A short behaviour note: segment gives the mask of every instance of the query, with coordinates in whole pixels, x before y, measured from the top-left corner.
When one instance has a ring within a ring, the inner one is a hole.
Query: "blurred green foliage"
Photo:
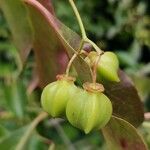
[[[89,37],[95,41],[102,49],[116,52],[120,61],[120,67],[126,71],[129,74],[137,88],[144,104],[145,104],[145,111],[150,111],[150,37],[150,18],[149,14],[150,8],[148,0],[108,0],[104,1],[100,0],[88,0],[86,1],[76,0],[77,6],[81,15]],[[40,98],[41,90],[37,88],[32,94],[28,94],[26,90],[32,78],[34,63],[34,57],[32,53],[30,55],[22,73],[20,75],[20,61],[18,52],[12,42],[11,33],[1,11],[0,14],[0,149],[8,150],[10,146],[16,145],[21,136],[25,131],[28,125],[40,110]],[[46,121],[40,124],[28,143],[26,149],[29,150],[43,150],[47,148],[51,141],[42,137],[42,135],[50,139],[55,143],[57,143],[57,149],[62,150],[68,145],[67,139],[79,150],[91,150],[106,149],[103,138],[100,134],[95,132],[85,136],[83,133],[69,125],[68,123],[64,122],[61,123],[61,127],[56,126],[48,120],[44,120]],[[79,28],[71,8],[67,0],[61,0],[57,1],[53,0],[55,8],[56,14],[61,21],[80,34]],[[150,136],[149,127],[145,128],[141,127],[141,131],[150,147]],[[40,133],[40,135],[36,133]]]

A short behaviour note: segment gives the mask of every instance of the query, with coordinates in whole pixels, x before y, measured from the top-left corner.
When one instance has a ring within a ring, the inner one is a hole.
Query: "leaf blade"
[[[137,132],[136,128],[126,121],[120,118],[115,117],[113,116],[109,122],[103,130],[102,129],[105,138],[107,142],[107,143],[111,150],[148,150],[148,149],[143,139],[139,133]]]
[[[0,0],[0,7],[2,10],[6,19],[12,34],[14,42],[18,50],[19,50],[22,61],[23,62],[25,61],[32,47],[32,43],[33,41],[32,36],[32,32],[31,27],[29,23],[27,12],[25,7],[22,1],[20,0]]]
[[[15,150],[15,147],[20,138],[21,135],[26,131],[27,127],[26,126],[21,128],[20,128],[16,130],[9,134],[7,134],[9,135],[5,137],[1,140],[0,141],[0,149],[5,150]]]
[[[118,83],[104,83],[104,87],[105,87],[106,94],[110,99],[112,101],[113,107],[113,112],[114,116],[116,116],[124,119],[125,120],[126,120],[136,127],[140,125],[143,122],[144,118],[144,112],[142,103],[136,89],[135,88],[132,82],[129,78],[123,71],[119,71],[120,82]]]
[[[34,50],[36,57],[37,64],[39,76],[40,76],[41,86],[44,86],[50,82],[54,81],[57,74],[64,73],[67,64],[68,58],[72,56],[74,52],[78,49],[81,40],[79,36],[67,27],[64,25],[58,20],[46,9],[38,2],[34,0],[25,0],[25,2],[29,10],[31,19],[32,20],[32,24],[34,28],[35,41],[34,42]],[[74,63],[77,71],[82,81],[89,80],[91,80],[91,76],[89,73],[89,67],[84,61],[82,58],[78,57],[75,61]],[[44,36],[45,40],[42,40]],[[86,74],[86,78],[85,76],[84,74]]]

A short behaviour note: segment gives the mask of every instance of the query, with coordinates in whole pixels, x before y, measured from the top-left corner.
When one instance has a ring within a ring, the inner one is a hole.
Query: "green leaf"
[[[14,131],[10,134],[1,140],[0,141],[0,149],[3,150],[15,150],[15,146],[20,139],[21,135],[26,131],[27,127],[23,127]]]
[[[124,65],[130,66],[133,67],[137,65],[136,62],[136,60],[132,58],[134,57],[130,55],[130,53],[122,51],[118,51],[117,54],[118,57],[121,64]]]
[[[103,133],[108,145],[110,149],[111,150],[148,150],[147,146],[145,144],[143,139],[136,129],[135,127],[134,127],[129,123],[122,119],[116,117],[112,117],[108,124],[107,125],[103,130]]]
[[[0,0],[0,7],[2,10],[6,19],[12,34],[14,42],[16,46],[20,52],[23,63],[25,61],[31,49],[32,45],[32,33],[31,28],[29,24],[29,20],[28,18],[26,9],[22,1],[23,0]]]
[[[22,65],[21,67],[20,57],[18,52],[15,46],[11,43],[7,41],[5,42],[0,42],[0,56],[1,54],[0,63],[0,77],[5,78],[11,75],[12,76],[18,73],[17,72],[21,73],[20,72],[21,69]],[[16,68],[17,65],[17,70]],[[6,56],[6,60],[5,58]]]
[[[10,64],[0,64],[0,71],[1,69],[0,73],[0,77],[6,77],[6,76],[11,74],[13,69],[12,70],[12,65]]]
[[[150,78],[146,76],[142,75],[141,76],[137,74],[135,75],[131,75],[132,80],[134,81],[135,85],[139,92],[139,94],[141,98],[143,101],[147,99],[149,95],[150,91]]]
[[[113,107],[113,115],[121,118],[129,122],[136,127],[140,125],[143,121],[144,117],[143,105],[138,94],[138,93],[129,77],[122,71],[119,71],[120,82],[116,83],[112,82],[111,84],[110,82],[104,83],[105,90],[106,94],[110,99],[112,101]]]
[[[81,40],[79,36],[67,27],[64,25],[58,20],[45,8],[37,1],[35,0],[25,0],[26,3],[29,10],[33,28],[34,28],[34,35],[35,39],[34,44],[34,50],[36,58],[37,63],[37,67],[40,79],[41,85],[44,86],[50,82],[55,80],[55,76],[58,74],[63,73],[65,69],[67,64],[68,58],[72,56],[75,49],[76,51],[79,47],[80,43]],[[92,80],[91,79],[91,75],[89,73],[89,68],[82,58],[78,57],[75,61],[75,67],[78,74],[80,78],[83,82]]]
[[[1,125],[0,126],[0,140],[4,137],[8,135],[9,133],[9,132],[6,128]]]
[[[23,86],[22,82],[17,81],[15,82],[5,86],[4,90],[5,98],[6,101],[8,106],[11,110],[13,112],[14,112],[17,117],[22,118],[23,118],[25,113],[25,109],[27,98],[25,87]]]

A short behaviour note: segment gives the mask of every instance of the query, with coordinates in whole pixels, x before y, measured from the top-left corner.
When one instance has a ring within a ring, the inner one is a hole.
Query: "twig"
[[[67,136],[64,131],[60,124],[58,123],[59,122],[53,119],[52,121],[54,126],[62,139],[67,147],[68,147],[69,150],[77,150],[75,148],[68,137]]]
[[[46,112],[43,112],[39,114],[33,121],[30,125],[29,127],[23,136],[20,140],[20,141],[16,147],[16,150],[23,150],[24,147],[31,135],[35,128],[38,124],[40,122],[45,119],[48,115]]]
[[[83,39],[86,39],[87,37],[83,23],[79,13],[75,4],[73,0],[69,0],[70,4],[71,5],[74,12],[76,16],[78,23],[79,24],[82,36]]]
[[[73,0],[69,0],[70,4],[71,5],[74,12],[76,16],[81,32],[82,36],[82,40],[78,51],[77,50],[77,54],[74,54],[69,63],[66,70],[66,76],[68,76],[70,68],[71,65],[74,59],[75,59],[82,49],[85,42],[90,43],[100,56],[103,52],[94,42],[89,39],[88,38],[86,34],[86,33],[81,17],[75,4]],[[96,60],[96,62],[94,66],[93,73],[93,83],[96,83],[96,73],[97,65],[99,60],[100,59]]]
[[[85,30],[81,17],[75,4],[73,0],[69,0],[70,4],[71,5],[73,10],[75,14],[80,28],[82,36],[83,43],[86,42],[90,43],[98,53],[102,53],[103,52],[94,42],[89,39],[88,38],[86,34]]]
[[[69,76],[69,72],[72,64],[73,62],[77,56],[77,54],[75,53],[70,60],[67,66],[66,71],[66,76],[68,77]]]
[[[53,143],[52,142],[48,149],[49,150],[55,150],[55,144]]]

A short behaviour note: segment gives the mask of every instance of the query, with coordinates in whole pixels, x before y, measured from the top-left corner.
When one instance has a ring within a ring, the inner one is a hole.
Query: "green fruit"
[[[65,115],[65,111],[67,102],[73,95],[76,91],[77,88],[76,87],[74,84],[73,78],[66,77],[60,76],[59,75],[59,80],[58,80],[47,85],[44,89],[42,93],[41,100],[41,104],[44,110],[49,113],[52,117],[60,117]]]
[[[100,78],[103,78],[107,80],[112,81],[119,82],[120,80],[118,76],[118,72],[117,74],[119,68],[119,64],[117,56],[112,52],[105,52],[105,53],[101,55],[98,63],[97,72]],[[94,64],[96,59],[98,58],[96,57],[99,57],[96,52],[91,52],[88,57],[90,60],[90,63],[93,65]],[[89,62],[89,61],[87,58],[88,62]]]
[[[105,126],[108,122],[109,121],[112,114],[112,106],[111,102],[106,95],[96,90],[92,90],[86,91],[87,90],[78,89],[78,91],[74,97],[68,101],[68,103],[66,109],[66,115],[69,122],[74,126],[82,130],[86,133],[88,133],[92,130],[97,130]]]

